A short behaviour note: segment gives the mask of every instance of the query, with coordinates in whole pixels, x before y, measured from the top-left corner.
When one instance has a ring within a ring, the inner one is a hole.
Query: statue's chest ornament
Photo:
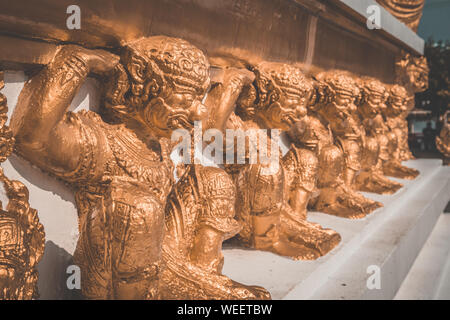
[[[141,182],[148,183],[149,187],[160,193],[166,194],[171,184],[170,171],[166,163],[162,161],[160,153],[156,150],[158,141],[154,141],[153,148],[146,145],[132,132],[131,132],[123,126],[118,126],[107,130],[107,135],[108,143],[114,158],[113,162],[110,161],[107,165],[107,170],[110,176],[125,174]]]

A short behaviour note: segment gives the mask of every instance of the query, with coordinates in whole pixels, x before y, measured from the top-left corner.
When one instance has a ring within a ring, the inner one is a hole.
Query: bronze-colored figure
[[[118,58],[108,52],[89,50],[80,47],[68,46],[62,47],[56,55],[53,61],[28,82],[22,91],[11,121],[11,125],[17,141],[17,153],[52,174],[70,183],[75,192],[79,217],[79,229],[80,235],[73,261],[82,269],[82,294],[89,299],[134,298],[146,297],[148,291],[155,291],[158,285],[158,273],[160,258],[160,246],[163,234],[163,217],[164,201],[170,187],[171,176],[169,166],[162,162],[161,147],[157,139],[140,134],[145,128],[138,120],[145,119],[145,112],[148,108],[139,108],[144,96],[144,80],[151,79],[151,69],[142,69],[142,61],[134,51],[136,45],[130,45],[124,63],[136,81],[132,83],[129,112],[135,114],[128,123],[108,124],[95,112],[74,113],[66,111],[72,99],[88,75],[94,73],[102,75],[118,66]],[[140,126],[142,131],[134,130]]]
[[[196,165],[188,165],[184,174],[174,187],[167,200],[165,224],[166,224],[163,248],[163,266],[161,276],[161,299],[269,299],[270,295],[265,289],[254,286],[245,286],[235,282],[222,275],[223,257],[221,250],[223,241],[232,237],[241,230],[241,225],[234,219],[236,190],[233,181],[225,171],[219,168]]]
[[[361,152],[360,145],[362,141],[362,130],[354,101],[359,95],[359,90],[357,84],[349,74],[339,71],[331,71],[319,74],[317,78],[325,88],[319,89],[323,98],[318,102],[318,106],[314,108],[319,119],[318,123],[322,123],[322,135],[323,141],[322,145],[327,147],[319,157],[322,161],[320,168],[327,168],[323,173],[321,186],[323,190],[317,201],[313,203],[315,209],[336,215],[351,218],[360,218],[383,205],[380,203],[366,198],[355,190],[355,179],[361,168]],[[335,144],[339,147],[340,152],[333,148],[330,148],[331,144]],[[344,160],[339,160],[341,151]],[[326,135],[327,127],[330,133]]]
[[[396,83],[404,87],[407,93],[406,109],[398,120],[398,124],[402,129],[400,138],[399,153],[400,159],[403,161],[409,160],[414,158],[409,148],[408,141],[408,123],[406,119],[408,115],[415,106],[415,93],[422,92],[428,88],[428,77],[429,69],[426,58],[423,56],[415,56],[408,54],[404,54],[396,63]]]
[[[45,238],[44,228],[40,222],[36,210],[30,207],[28,190],[21,182],[7,179],[0,167],[0,178],[9,201],[5,209],[0,202],[0,300],[21,300],[38,298],[37,282],[38,276],[37,265],[41,259],[44,252]],[[14,141],[11,130],[5,124],[7,117],[7,111],[6,98],[0,93],[0,162],[4,162],[13,150]],[[0,89],[3,89],[3,75],[0,71]]]
[[[442,116],[443,122],[443,123],[441,131],[439,136],[436,136],[436,146],[440,153],[441,152],[444,157],[443,164],[446,165],[450,165],[450,111],[448,111]]]
[[[201,51],[184,40],[162,36],[155,36],[128,43],[123,50],[120,58],[102,50],[89,50],[74,46],[63,46],[52,61],[24,86],[12,119],[12,128],[17,141],[17,153],[52,174],[68,182],[75,191],[79,216],[80,236],[74,258],[82,272],[82,292],[85,297],[97,299],[155,299],[160,297],[160,275],[166,264],[162,251],[163,246],[181,250],[185,243],[172,244],[170,238],[163,241],[164,234],[171,234],[173,226],[184,234],[210,234],[208,230],[204,232],[195,216],[177,216],[175,221],[180,222],[189,218],[192,225],[171,225],[170,208],[165,208],[167,196],[173,184],[172,164],[169,157],[171,132],[178,128],[192,129],[194,121],[202,119],[207,112],[201,101],[209,84],[209,63]],[[88,74],[96,74],[109,83],[105,96],[104,118],[93,112],[67,112],[70,102]],[[189,250],[212,250],[220,253],[219,242],[209,243],[201,242],[200,248],[187,241]],[[211,199],[210,216],[223,214],[222,206]],[[209,179],[207,169],[205,175],[199,174],[195,178]],[[227,234],[219,233],[215,240],[220,241]],[[189,274],[189,264],[182,264],[185,272]],[[218,193],[213,184],[207,190]],[[200,208],[200,203],[185,203]],[[197,187],[189,184],[187,192]],[[178,291],[183,292],[184,288],[179,286]],[[196,209],[189,208],[188,214]],[[177,293],[170,292],[177,299]],[[203,289],[199,283],[197,290]]]
[[[389,97],[387,101],[387,106],[384,110],[384,114],[386,127],[386,132],[389,141],[388,146],[389,154],[391,155],[388,161],[383,164],[383,171],[385,175],[405,179],[413,179],[420,174],[417,170],[402,165],[401,152],[401,142],[404,134],[403,119],[402,115],[406,110],[407,99],[408,99],[406,90],[403,86],[393,85],[389,90]]]
[[[230,238],[240,231],[242,227],[234,218],[235,213],[236,190],[233,180],[223,169],[192,164],[185,164],[180,180],[175,184],[167,199],[165,210],[165,234],[163,242],[162,268],[160,286],[160,299],[270,299],[270,295],[265,289],[255,286],[245,286],[231,280],[221,274],[223,263],[223,256],[221,250],[223,241]],[[223,95],[212,104],[208,104],[208,118],[202,118],[205,128],[219,127],[223,126],[219,122],[225,117],[230,104],[233,104],[243,86],[248,83],[247,75],[230,69],[226,77]]]
[[[387,97],[384,85],[376,79],[369,78],[367,79],[360,79],[362,98],[358,106],[359,113],[364,130],[362,146],[362,169],[356,178],[356,184],[358,190],[383,194],[392,194],[402,187],[402,184],[393,181],[384,176],[383,171],[383,164],[389,157],[387,146],[387,139],[379,125],[379,121],[382,120],[381,110],[386,108],[385,103]]]
[[[237,216],[243,225],[243,229],[237,237],[239,244],[261,250],[269,251],[296,259],[315,259],[327,253],[339,243],[340,237],[336,232],[305,221],[308,201],[316,185],[318,162],[314,153],[305,146],[307,144],[314,149],[315,141],[308,136],[311,131],[306,129],[302,138],[304,145],[293,146],[283,158],[277,171],[269,174],[263,172],[267,165],[261,163],[228,166],[228,170],[233,176],[237,186]],[[264,62],[252,67],[255,73],[254,85],[244,89],[237,103],[236,114],[232,114],[228,122],[228,128],[247,130],[276,128],[282,130],[289,130],[294,123],[306,115],[306,107],[311,96],[312,86],[299,69],[280,63]],[[270,146],[272,137],[268,135],[266,138]],[[274,151],[271,146],[270,153]]]

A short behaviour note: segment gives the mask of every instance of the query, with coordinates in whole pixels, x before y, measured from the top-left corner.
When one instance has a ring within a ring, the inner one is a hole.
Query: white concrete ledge
[[[314,261],[295,261],[266,252],[237,249],[224,249],[225,258],[224,273],[237,281],[247,284],[261,285],[270,291],[274,299],[392,299],[395,295],[424,244],[450,197],[450,168],[441,166],[441,161],[434,159],[408,161],[407,165],[419,169],[421,173],[418,178],[412,181],[400,180],[405,186],[394,195],[364,194],[381,202],[385,205],[362,220],[351,220],[314,212],[309,213],[309,220],[338,231],[342,237],[340,245],[327,255]],[[379,266],[381,273],[381,289],[368,290],[366,284],[369,275],[366,268],[371,265]]]
[[[447,262],[450,262],[450,213],[442,213],[439,218],[432,232],[415,261],[408,274],[397,293],[395,299],[401,300],[446,299],[450,299],[450,270]]]
[[[367,19],[372,13],[368,14],[367,10],[369,6],[374,5],[378,6],[380,8],[381,18],[380,24],[381,29],[393,36],[415,51],[420,54],[424,54],[424,40],[408,27],[392,15],[383,7],[374,0],[338,0],[347,6],[351,9]]]

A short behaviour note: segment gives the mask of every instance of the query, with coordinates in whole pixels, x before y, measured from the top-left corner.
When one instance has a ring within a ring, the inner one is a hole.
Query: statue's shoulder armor
[[[226,239],[233,236],[240,231],[239,223],[234,218],[234,211],[236,191],[234,183],[231,177],[223,169],[215,167],[210,167],[198,165],[194,165],[191,167],[194,172],[198,182],[199,194],[201,201],[206,204],[206,208],[197,219],[199,224],[207,225],[212,228],[224,234]]]
[[[66,112],[66,121],[70,122],[72,126],[78,127],[80,134],[79,136],[81,149],[81,154],[80,159],[76,168],[69,172],[54,172],[57,176],[70,183],[81,184],[91,183],[102,179],[104,168],[106,161],[112,157],[112,155],[107,145],[105,127],[109,125],[104,123],[100,116],[94,112],[83,110],[78,112]]]
[[[171,242],[170,246],[178,245],[184,247],[192,243],[195,231],[202,225],[207,226],[223,234],[225,238],[229,238],[239,232],[241,227],[238,222],[234,220],[235,210],[235,186],[232,179],[223,169],[192,164],[187,166],[186,170],[181,178],[174,186],[168,196],[166,208],[166,232],[167,236],[166,243]],[[177,249],[183,251],[182,247]]]
[[[162,156],[162,145],[155,139],[147,139],[144,141],[137,136],[134,132],[123,124],[111,124],[104,122],[97,113],[89,111],[81,111],[79,116],[90,130],[95,131],[95,136],[101,136],[102,143],[96,147],[102,151],[102,156],[107,155],[107,159],[105,159],[103,180],[108,179],[111,177],[124,175],[149,184],[153,187],[166,195],[173,183],[173,179],[169,162],[165,161]]]

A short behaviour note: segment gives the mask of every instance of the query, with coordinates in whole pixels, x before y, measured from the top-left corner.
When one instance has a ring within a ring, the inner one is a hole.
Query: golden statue
[[[429,69],[426,58],[423,56],[414,56],[410,54],[404,54],[396,63],[396,83],[404,87],[406,90],[408,98],[406,102],[406,108],[397,121],[398,121],[398,126],[402,128],[401,132],[399,148],[399,155],[401,160],[404,161],[409,160],[414,158],[409,148],[408,141],[408,123],[406,119],[408,115],[415,106],[415,93],[422,92],[428,88],[428,77]]]
[[[236,202],[236,188],[233,180],[223,169],[203,166],[196,164],[189,164],[182,168],[183,173],[180,179],[175,185],[167,198],[165,218],[165,234],[163,242],[163,263],[160,286],[160,299],[270,299],[270,293],[263,288],[255,286],[245,286],[231,280],[221,274],[224,261],[222,250],[222,242],[236,235],[242,229],[242,225],[234,219]],[[249,83],[248,73],[242,72],[236,69],[230,69],[225,72],[225,79],[221,85],[210,91],[206,103],[208,111],[208,117],[203,119],[206,125],[203,129],[219,128],[223,129],[225,121],[243,86]]]
[[[450,111],[446,111],[446,113],[442,116],[443,122],[442,128],[439,136],[436,136],[436,146],[440,153],[441,152],[444,157],[443,164],[446,165],[450,165]]]
[[[388,138],[388,150],[390,155],[389,160],[383,164],[383,171],[385,175],[405,179],[413,179],[419,175],[419,171],[402,165],[401,150],[401,145],[405,130],[404,129],[404,120],[403,115],[407,109],[407,103],[408,97],[406,89],[402,86],[398,85],[392,85],[388,91],[389,95],[387,102],[387,107],[382,110],[384,110],[385,126],[385,132]]]
[[[30,207],[28,190],[21,182],[7,179],[0,167],[0,177],[9,202],[5,209],[0,202],[0,300],[16,300],[35,299],[39,297],[37,286],[38,275],[37,266],[44,253],[45,237],[44,229],[38,218],[37,211]],[[13,151],[14,139],[11,131],[5,124],[7,117],[7,111],[6,98],[0,93],[0,162],[4,162]],[[0,71],[0,90],[4,86],[2,73]]]
[[[233,176],[237,190],[236,214],[243,227],[239,234],[232,242],[251,248],[268,251],[295,259],[316,259],[333,249],[340,242],[340,236],[334,231],[306,221],[306,210],[311,193],[315,191],[318,167],[316,155],[304,145],[293,145],[284,158],[276,157],[274,161],[282,163],[274,172],[267,169],[272,163],[250,163],[249,144],[246,151],[244,164],[226,164],[227,171]],[[291,126],[306,115],[306,107],[309,101],[313,87],[299,69],[282,63],[263,62],[251,67],[255,74],[253,85],[244,87],[237,101],[235,113],[231,113],[227,122],[227,129],[242,130],[248,133],[248,142],[257,141],[259,129],[272,129],[289,130]],[[261,136],[271,146],[268,154],[279,153],[277,144],[274,140],[273,131],[268,131]],[[314,148],[314,141],[309,141],[308,134],[304,135],[302,141]],[[259,154],[261,154],[261,144],[259,144]]]
[[[389,11],[392,15],[405,24],[414,31],[417,32],[418,27],[421,19],[425,0],[377,0],[378,4],[379,3]]]
[[[124,47],[120,58],[103,50],[90,50],[75,46],[62,46],[52,61],[26,83],[13,114],[11,126],[17,141],[17,153],[51,174],[69,183],[74,190],[78,209],[80,235],[74,257],[75,263],[80,266],[82,274],[82,293],[88,299],[156,299],[162,297],[182,298],[186,289],[181,286],[170,292],[160,292],[160,276],[171,261],[166,254],[169,248],[177,251],[175,258],[182,276],[191,285],[199,279],[190,277],[191,266],[203,270],[202,279],[194,286],[208,298],[209,291],[201,286],[212,281],[220,287],[220,282],[214,282],[218,269],[203,268],[204,261],[193,256],[211,252],[210,262],[215,261],[221,250],[221,242],[233,230],[221,230],[221,226],[210,223],[217,229],[204,227],[203,219],[207,217],[217,218],[218,224],[225,219],[220,192],[224,192],[232,203],[229,191],[213,189],[227,184],[226,175],[200,167],[191,168],[174,188],[166,207],[167,197],[174,184],[172,163],[169,157],[171,150],[170,134],[177,128],[192,129],[194,121],[203,119],[207,111],[201,102],[209,85],[209,64],[203,52],[184,40],[162,36],[137,39]],[[89,74],[95,74],[107,84],[102,115],[90,111],[74,113],[67,110],[74,96]],[[180,196],[179,205],[184,205],[186,209],[174,214],[171,207]],[[232,297],[246,298],[246,287],[235,284],[240,294]],[[170,235],[178,231],[183,242],[174,242]],[[201,215],[198,210],[206,210],[205,198],[210,200],[209,213]],[[190,179],[206,179],[184,184],[188,173]],[[191,193],[196,195],[195,202],[187,202]],[[232,220],[233,211],[226,211],[227,219]],[[213,176],[221,182],[216,184],[209,183]],[[168,235],[163,244],[164,233]]]
[[[379,121],[383,121],[381,113],[382,109],[386,108],[385,104],[387,97],[385,86],[378,80],[371,78],[360,79],[360,87],[362,96],[358,106],[359,114],[364,131],[362,146],[362,169],[356,178],[356,184],[358,190],[383,194],[390,194],[394,193],[404,185],[393,181],[384,176],[383,171],[383,163],[389,159],[387,138],[384,134]]]
[[[347,72],[334,71],[324,72],[317,75],[319,83],[318,87],[317,102],[312,113],[317,120],[317,125],[322,127],[320,136],[322,140],[319,158],[321,162],[319,166],[323,171],[319,179],[321,190],[319,197],[312,204],[316,210],[348,218],[361,218],[383,205],[379,202],[366,198],[356,191],[355,179],[361,168],[361,151],[360,146],[362,142],[363,134],[355,103],[354,103],[359,94],[358,85]],[[331,146],[336,145],[339,150]]]

